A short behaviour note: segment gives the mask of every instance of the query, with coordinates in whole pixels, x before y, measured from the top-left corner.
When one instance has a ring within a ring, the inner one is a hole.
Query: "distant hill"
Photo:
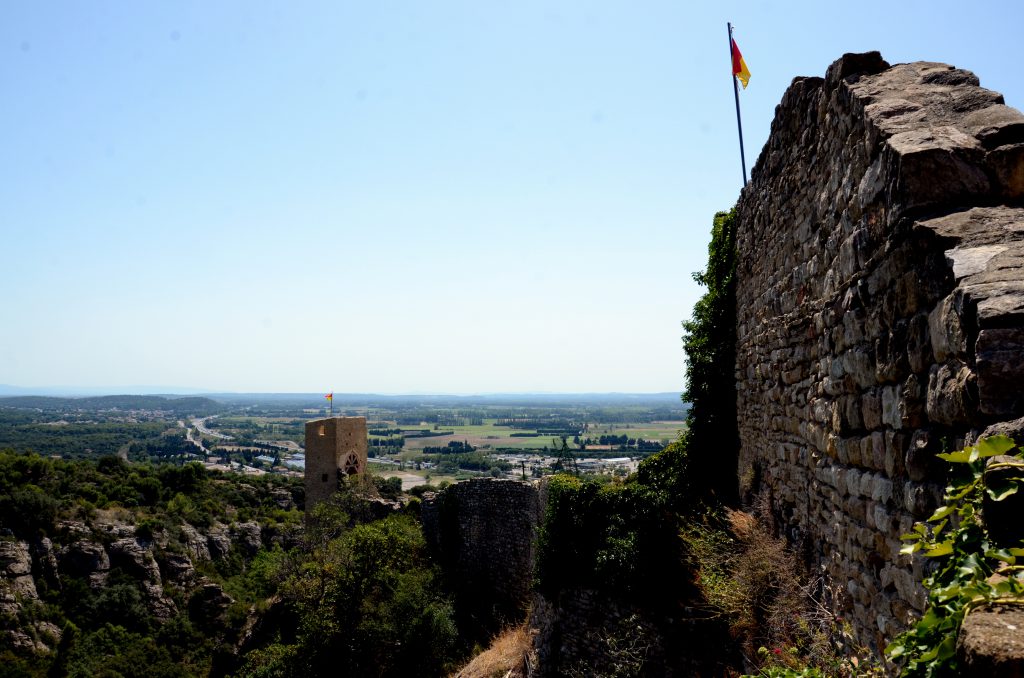
[[[402,394],[392,395],[334,392],[334,408],[366,406],[407,406],[424,405],[440,407],[460,407],[494,405],[529,407],[613,406],[680,406],[685,412],[690,404],[681,402],[679,393],[674,392],[633,394],[629,393],[502,393],[463,395],[441,394]],[[266,404],[312,407],[324,407],[326,403],[322,393],[211,393],[207,396],[219,402],[235,405]]]
[[[205,397],[171,397],[144,395],[112,395],[75,398],[40,396],[24,396],[0,397],[0,408],[33,409],[47,411],[63,411],[158,410],[171,412],[179,416],[215,414],[225,409],[222,404]]]
[[[172,396],[189,395],[204,396],[212,392],[208,389],[163,385],[131,385],[109,386],[83,386],[67,385],[26,387],[8,384],[0,384],[0,397],[30,395],[61,397],[89,397],[126,394]]]

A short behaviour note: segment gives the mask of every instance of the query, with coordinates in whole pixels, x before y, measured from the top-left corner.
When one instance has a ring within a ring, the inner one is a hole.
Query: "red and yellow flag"
[[[323,397],[329,401],[333,402],[333,392],[327,394]]]
[[[732,75],[738,77],[744,88],[746,88],[751,74],[735,41],[736,40],[732,40]]]

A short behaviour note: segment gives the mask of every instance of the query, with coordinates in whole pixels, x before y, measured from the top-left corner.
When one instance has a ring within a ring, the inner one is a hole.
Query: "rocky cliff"
[[[286,547],[297,545],[298,529],[268,529],[257,522],[219,523],[200,529],[185,522],[160,529],[134,526],[131,513],[123,509],[103,512],[92,521],[62,520],[54,536],[21,541],[10,536],[0,538],[0,633],[9,647],[19,652],[45,652],[56,648],[63,632],[54,623],[34,620],[33,608],[41,603],[43,590],[54,594],[79,587],[101,596],[114,579],[132,582],[147,613],[160,625],[184,610],[193,623],[205,628],[220,621],[233,600],[219,585],[203,574],[204,568],[216,567],[233,556],[245,560],[262,548],[279,544]]]

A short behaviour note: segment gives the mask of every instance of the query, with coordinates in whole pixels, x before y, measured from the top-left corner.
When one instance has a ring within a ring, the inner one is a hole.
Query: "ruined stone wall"
[[[523,619],[529,604],[534,574],[536,538],[542,515],[542,500],[536,484],[505,479],[475,479],[451,485],[440,493],[425,496],[421,514],[425,536],[433,551],[437,554],[446,578],[455,595],[457,610],[480,628],[486,634]]]
[[[737,378],[740,443],[739,481],[748,499],[764,496],[781,530],[843,591],[847,613],[864,641],[879,646],[923,607],[922,563],[900,555],[898,536],[928,514],[941,496],[943,466],[933,454],[977,436],[987,425],[1024,416],[1024,158],[1024,115],[1004,105],[1001,95],[980,87],[974,74],[942,64],[918,62],[891,67],[876,53],[844,56],[821,78],[797,78],[778,105],[771,135],[738,205]]]

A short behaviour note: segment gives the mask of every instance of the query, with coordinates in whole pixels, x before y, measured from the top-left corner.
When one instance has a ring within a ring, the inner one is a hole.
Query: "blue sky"
[[[766,139],[774,108],[794,75],[819,75],[844,52],[878,49],[891,63],[934,59],[972,70],[1011,105],[1024,108],[1018,36],[1024,17],[1020,3],[885,2],[841,3],[522,2],[351,2],[5,3],[0,9],[0,230],[0,385],[125,388],[139,384],[244,391],[436,392],[565,391],[680,391],[684,361],[679,328],[700,293],[690,274],[703,268],[712,214],[733,204],[741,186],[725,23],[730,19],[753,76],[741,97],[749,167]]]

